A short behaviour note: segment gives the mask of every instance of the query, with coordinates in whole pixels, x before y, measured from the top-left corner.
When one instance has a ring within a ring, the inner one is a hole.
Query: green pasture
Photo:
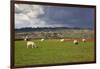
[[[37,48],[27,48],[26,45],[27,42],[25,41],[15,41],[15,65],[30,65],[34,64],[32,65],[45,64],[51,64],[68,63],[79,62],[83,62],[94,61],[94,42],[87,42],[85,43],[81,42],[80,41],[78,45],[73,44],[73,42],[71,41],[60,42],[59,40],[52,39],[54,40],[45,40],[42,42],[39,40],[33,40],[36,44],[39,47]]]

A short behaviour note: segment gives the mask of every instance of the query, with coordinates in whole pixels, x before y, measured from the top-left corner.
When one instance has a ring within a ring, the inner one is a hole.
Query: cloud
[[[15,28],[28,27],[37,27],[39,24],[40,26],[44,25],[45,21],[44,21],[37,17],[39,17],[39,16],[44,14],[44,12],[42,6],[37,5],[33,5],[19,4],[15,4]]]
[[[93,27],[94,23],[94,9],[92,8],[85,8],[71,7],[67,7],[53,6],[37,5],[21,4],[15,4],[15,28],[30,27]]]
[[[65,17],[64,16],[68,15],[67,16],[71,15],[69,10],[68,13],[66,10],[66,14],[63,8],[53,7],[49,6],[35,5],[21,4],[15,4],[15,28],[30,27],[58,27],[63,26],[65,25],[60,23],[63,23],[59,20],[61,20]],[[58,9],[62,9],[60,10],[58,12]],[[68,24],[67,26],[69,26]]]

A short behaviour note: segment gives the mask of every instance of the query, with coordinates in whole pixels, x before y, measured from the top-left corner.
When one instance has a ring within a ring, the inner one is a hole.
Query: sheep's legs
[[[39,47],[35,45],[35,48],[37,48]]]
[[[33,49],[33,46],[32,47]]]
[[[37,48],[37,46],[32,46],[34,45],[30,46],[33,48]],[[28,49],[28,46],[27,47]]]

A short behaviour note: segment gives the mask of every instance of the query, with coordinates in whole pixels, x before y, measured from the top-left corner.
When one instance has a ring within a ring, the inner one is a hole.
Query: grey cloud
[[[16,4],[15,13],[15,22],[16,28],[27,27],[62,27],[60,26],[65,27],[75,27],[73,26],[78,27],[93,27],[94,23],[93,25],[94,21],[94,9],[92,8],[83,8],[71,7],[67,7],[51,6],[36,5]]]

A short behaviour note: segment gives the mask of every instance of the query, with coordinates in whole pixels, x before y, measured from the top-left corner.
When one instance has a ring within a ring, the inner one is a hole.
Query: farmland
[[[22,41],[15,41],[15,63],[16,67],[18,65],[30,65],[34,64],[32,65],[45,64],[51,64],[68,63],[79,62],[83,62],[94,61],[94,41],[88,41],[85,43],[81,42],[80,41],[78,45],[73,44],[73,42],[72,41],[68,41],[60,42],[59,39],[47,39],[42,42],[41,43],[40,39],[34,39],[36,40],[31,40],[35,42],[38,47],[39,48],[26,48],[26,41],[20,40]]]
[[[95,61],[95,49],[94,45],[95,47],[94,35],[94,31],[91,29],[76,29],[60,28],[30,28],[32,29],[28,28],[24,28],[26,29],[20,29],[16,30],[15,35],[15,64],[16,66],[23,65],[33,65],[50,64],[56,64],[67,63],[71,63],[88,62]],[[27,48],[27,41],[31,41],[35,42],[36,46],[38,46],[38,48],[30,48],[32,47]],[[79,41],[78,45],[75,45],[73,42],[73,40],[77,40]],[[84,38],[86,39],[86,43],[82,42],[83,37]],[[24,41],[25,36],[26,37],[28,37],[28,40],[26,41]],[[61,42],[60,39],[64,39],[64,42]],[[39,40],[44,39],[44,41],[42,42]]]
[[[96,10],[95,6],[92,6],[88,8],[86,6],[84,7],[79,7],[78,4],[75,8],[75,6],[70,6],[56,5],[48,4],[42,5],[42,3],[38,5],[35,5],[39,3],[36,3],[28,5],[23,4],[19,3],[21,4],[15,4],[14,7],[14,14],[12,18],[13,19],[11,22],[12,26],[11,27],[15,29],[11,29],[11,44],[11,53],[14,55],[11,55],[11,67],[16,67],[20,68],[20,65],[22,69],[22,67],[39,66],[58,64],[58,65],[67,64],[73,64],[94,63],[96,60],[96,27],[95,22],[96,24],[95,8]]]
[[[64,27],[62,28],[27,28],[23,29],[25,28],[14,30],[16,31],[15,34],[15,39],[17,40],[21,39],[22,41],[26,36],[30,39],[42,39],[40,38],[49,39],[54,39],[67,38],[71,38],[69,39],[76,38],[74,39],[79,38],[79,39],[82,38],[90,38],[88,39],[94,38],[94,30],[90,29],[74,29],[70,28],[68,29]]]

